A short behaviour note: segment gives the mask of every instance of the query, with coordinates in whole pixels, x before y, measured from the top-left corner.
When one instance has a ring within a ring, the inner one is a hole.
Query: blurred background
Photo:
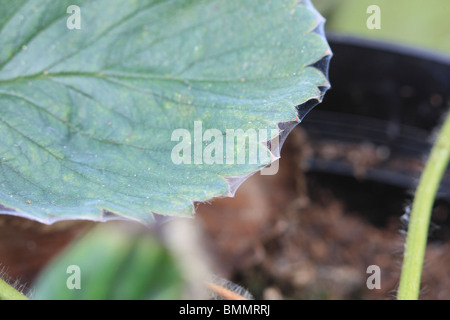
[[[437,129],[450,106],[450,3],[446,0],[314,0],[314,5],[327,20],[325,28],[333,53],[329,71],[331,86],[324,99],[289,136],[283,148],[279,174],[275,176],[254,176],[241,186],[234,199],[223,199],[199,207],[200,216],[205,223],[210,250],[219,262],[218,267],[224,276],[247,287],[257,298],[272,299],[395,299],[399,278],[409,209],[415,188]],[[447,171],[435,204],[423,277],[421,299],[450,299],[450,175]],[[366,284],[369,265],[378,265],[381,271],[381,288],[370,290]],[[369,29],[366,23],[373,13],[366,11],[371,4],[379,7],[379,29]]]
[[[253,175],[239,188],[234,198],[217,199],[207,203],[197,204],[197,217],[193,219],[195,238],[192,242],[179,240],[185,247],[167,246],[179,257],[181,252],[191,252],[185,245],[201,248],[201,255],[191,255],[193,269],[204,270],[243,286],[257,299],[394,299],[399,280],[408,210],[417,181],[443,115],[449,109],[450,79],[450,2],[445,0],[316,0],[313,3],[327,20],[325,27],[334,56],[331,61],[329,73],[332,86],[321,103],[291,132],[282,149],[279,172],[273,176]],[[60,222],[48,227],[22,218],[0,216],[0,254],[2,265],[9,276],[30,287],[46,265],[74,241],[98,225],[92,222]],[[450,179],[447,173],[435,206],[423,277],[421,299],[450,299]],[[369,289],[366,284],[369,265],[378,265],[381,271],[381,289]],[[380,29],[368,29],[366,24],[370,4],[380,7]],[[164,234],[171,221],[151,230],[166,244],[172,243]],[[180,293],[163,296],[178,298]]]
[[[399,44],[409,45],[443,53],[450,53],[450,24],[448,20],[450,12],[450,3],[446,0],[417,0],[413,1],[403,0],[392,1],[388,0],[311,0],[320,13],[327,19],[326,28],[329,31],[355,35],[370,39],[383,40]],[[370,5],[378,5],[381,12],[381,28],[371,30],[366,27],[366,21],[370,15],[365,12]]]

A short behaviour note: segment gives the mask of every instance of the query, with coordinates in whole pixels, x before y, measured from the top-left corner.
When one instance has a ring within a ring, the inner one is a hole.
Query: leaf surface
[[[108,219],[106,212],[141,221],[151,221],[154,213],[166,215],[191,215],[194,210],[194,202],[231,194],[229,178],[246,176],[270,164],[273,159],[267,150],[259,151],[263,142],[248,140],[243,147],[249,159],[258,146],[257,161],[226,163],[226,130],[266,131],[269,139],[275,137],[281,123],[301,120],[311,107],[310,101],[320,101],[328,86],[326,71],[331,53],[322,32],[323,20],[308,1],[276,0],[262,2],[255,0],[134,0],[77,0],[80,9],[81,29],[68,29],[67,20],[73,17],[66,11],[73,1],[0,0],[0,158],[0,202],[5,208],[3,212],[17,214],[45,222],[76,218],[98,220]],[[173,161],[174,148],[180,143],[191,143],[191,162],[178,164]],[[213,128],[222,134],[223,161],[218,161],[218,148],[206,149],[214,140],[201,135]],[[242,151],[237,143],[232,148],[232,160]],[[177,128],[190,135],[172,137]],[[201,126],[201,134],[194,133],[196,124]],[[319,68],[312,66],[322,60]]]

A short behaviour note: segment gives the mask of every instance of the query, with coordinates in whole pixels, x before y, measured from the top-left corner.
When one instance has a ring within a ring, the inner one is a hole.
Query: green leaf
[[[45,269],[37,280],[33,288],[32,299],[39,300],[133,300],[180,299],[184,297],[185,283],[176,260],[166,248],[148,232],[138,232],[108,225],[101,225],[74,243],[49,265]]]
[[[232,177],[244,177],[270,164],[274,159],[265,147],[260,151],[264,139],[231,145],[231,153],[225,154],[226,129],[268,133],[267,140],[276,137],[281,123],[301,120],[314,104],[321,100],[328,86],[326,71],[331,53],[322,32],[323,20],[307,0],[230,0],[226,1],[212,0],[79,0],[81,29],[68,29],[67,24],[75,18],[66,10],[74,1],[58,0],[0,0],[0,187],[0,204],[9,209],[3,212],[25,216],[43,222],[75,218],[101,220],[109,218],[108,212],[140,221],[152,221],[154,212],[165,215],[191,215],[194,210],[193,202],[233,194]],[[177,164],[172,160],[175,149],[181,143],[191,143],[191,164]],[[201,125],[203,133],[212,128],[223,135],[205,142],[193,130]],[[258,160],[238,163],[237,157],[244,149],[249,160],[258,147]],[[186,139],[171,135],[179,128]],[[226,154],[237,160],[225,163]],[[214,140],[220,147],[212,148]],[[312,66],[320,61],[320,68]]]

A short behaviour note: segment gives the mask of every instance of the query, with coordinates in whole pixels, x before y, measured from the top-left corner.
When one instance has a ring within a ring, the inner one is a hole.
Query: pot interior
[[[433,142],[433,137],[450,105],[450,57],[443,56],[411,48],[407,48],[385,43],[332,34],[327,35],[334,56],[331,60],[329,74],[332,88],[326,94],[323,102],[317,106],[306,117],[297,129],[305,131],[308,137],[309,147],[305,157],[305,166],[308,171],[332,174],[377,182],[392,186],[414,190]],[[437,198],[450,201],[450,170],[448,170],[443,180]]]

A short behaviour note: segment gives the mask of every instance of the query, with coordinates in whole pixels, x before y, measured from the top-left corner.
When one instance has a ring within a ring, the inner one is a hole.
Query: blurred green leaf
[[[158,299],[169,300],[183,298],[185,284],[180,270],[176,261],[167,248],[149,233],[140,233],[120,227],[105,224],[95,228],[79,240],[75,242],[44,270],[36,282],[32,292],[32,299],[41,300],[109,300],[113,299],[128,300]],[[74,288],[74,284],[80,284],[80,289]],[[73,265],[78,269],[70,269]]]

